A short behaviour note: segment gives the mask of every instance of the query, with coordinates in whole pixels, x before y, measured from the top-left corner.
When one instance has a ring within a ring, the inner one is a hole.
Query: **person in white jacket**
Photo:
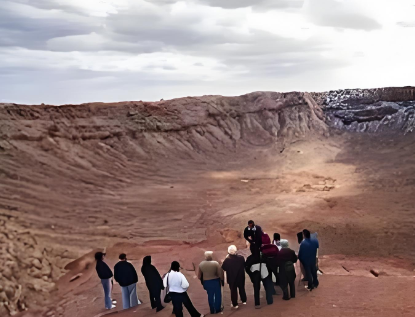
[[[183,305],[185,306],[189,313],[191,317],[204,317],[204,315],[200,314],[194,306],[191,301],[187,293],[187,289],[189,288],[189,284],[187,280],[183,274],[179,272],[180,270],[180,264],[176,261],[171,262],[171,268],[164,278],[163,281],[164,286],[171,297],[173,306],[173,310],[176,316],[177,317],[183,317]]]

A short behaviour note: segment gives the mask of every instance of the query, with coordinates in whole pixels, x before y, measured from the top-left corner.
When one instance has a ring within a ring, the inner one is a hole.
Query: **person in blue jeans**
[[[201,262],[199,266],[198,277],[201,281],[204,288],[207,292],[208,296],[208,301],[210,309],[211,314],[216,314],[222,312],[222,299],[221,288],[224,283],[224,276],[223,271],[221,267],[217,261],[213,261],[213,251],[205,251],[205,260]]]
[[[317,271],[316,260],[317,250],[319,247],[319,243],[317,239],[311,238],[311,234],[309,230],[305,229],[303,231],[304,240],[301,242],[299,251],[298,258],[303,266],[305,271],[305,275],[308,282],[307,290],[311,291],[319,286],[319,282],[317,276]]]
[[[105,308],[107,309],[111,309],[115,308],[116,301],[111,299],[111,295],[113,284],[112,280],[113,274],[111,270],[104,260],[106,254],[102,252],[95,253],[96,266],[97,276],[101,279],[101,283],[103,287],[104,292]]]
[[[114,270],[114,278],[119,284],[121,288],[122,293],[123,309],[128,309],[136,306],[141,304],[137,296],[136,285],[138,281],[137,273],[134,267],[131,263],[127,261],[127,256],[123,253],[119,255],[119,262],[115,265]]]

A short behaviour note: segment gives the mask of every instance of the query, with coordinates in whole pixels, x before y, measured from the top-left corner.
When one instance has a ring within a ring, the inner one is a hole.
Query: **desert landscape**
[[[248,254],[242,232],[248,220],[253,218],[269,235],[277,231],[298,252],[296,233],[306,228],[319,235],[320,288],[308,293],[300,282],[296,299],[285,301],[277,294],[272,306],[262,306],[260,316],[415,316],[415,270],[415,136],[415,87],[398,88],[352,89],[317,93],[295,92],[255,92],[236,97],[209,96],[184,98],[154,102],[133,101],[114,103],[90,103],[79,105],[25,105],[0,103],[0,315],[84,317],[113,316],[148,316],[157,314],[151,309],[143,277],[139,274],[138,297],[144,304],[124,312],[121,305],[110,311],[104,309],[102,287],[95,271],[94,252],[105,249],[111,268],[117,261],[119,253],[125,252],[139,273],[144,255],[152,255],[154,264],[162,275],[168,271],[171,261],[179,260],[190,283],[189,293],[195,306],[204,314],[209,311],[206,293],[196,278],[195,268],[202,259],[204,251],[211,250],[218,261],[224,260],[229,244],[235,244],[243,256]],[[254,313],[252,284],[247,278],[248,305],[231,311],[229,289],[225,286],[225,315],[241,316]],[[120,286],[114,285],[114,298],[121,304]],[[170,305],[156,316],[171,316]]]

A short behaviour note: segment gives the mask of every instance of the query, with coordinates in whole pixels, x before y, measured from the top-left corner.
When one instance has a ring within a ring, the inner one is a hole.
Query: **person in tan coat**
[[[213,251],[205,251],[205,260],[199,264],[198,277],[201,281],[204,288],[207,292],[208,296],[208,300],[211,314],[216,314],[222,312],[222,303],[221,284],[223,287],[223,283],[224,276],[223,271],[221,267],[217,261],[213,261]]]

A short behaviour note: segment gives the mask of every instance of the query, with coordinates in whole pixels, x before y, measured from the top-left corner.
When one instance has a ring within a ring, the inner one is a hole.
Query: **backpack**
[[[272,244],[265,244],[261,249],[263,255],[267,257],[272,257],[277,256],[279,251],[278,247]]]

